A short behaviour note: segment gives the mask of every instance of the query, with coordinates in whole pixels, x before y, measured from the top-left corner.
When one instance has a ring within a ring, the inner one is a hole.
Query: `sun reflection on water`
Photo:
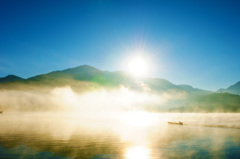
[[[126,149],[125,155],[125,159],[150,159],[150,149],[144,146],[140,145],[132,147]]]

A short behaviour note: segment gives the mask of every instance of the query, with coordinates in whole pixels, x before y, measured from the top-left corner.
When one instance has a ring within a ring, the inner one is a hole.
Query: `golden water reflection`
[[[165,158],[194,158],[194,156],[202,155],[206,158],[224,158],[224,155],[229,155],[225,158],[231,158],[231,155],[236,158],[240,155],[239,151],[240,139],[239,135],[240,131],[240,114],[184,114],[162,113],[132,112],[127,113],[95,114],[48,114],[44,113],[40,114],[32,113],[5,113],[0,116],[0,158],[11,158],[12,153],[22,155],[23,150],[17,151],[19,147],[22,149],[32,149],[37,150],[26,155],[22,158],[41,158],[42,151],[47,151],[52,155],[64,156],[66,157],[88,159],[108,159],[112,158],[125,159],[142,159]],[[182,120],[185,125],[169,125],[166,121],[177,121]],[[227,128],[205,127],[201,125],[225,125]],[[37,154],[41,157],[36,157]],[[232,125],[234,129],[230,128]]]
[[[132,112],[130,113],[125,113],[123,116],[123,120],[122,129],[124,129],[124,131],[120,132],[118,132],[122,141],[126,141],[134,145],[130,147],[126,147],[125,153],[124,155],[125,159],[150,159],[151,157],[151,149],[146,146],[148,142],[148,133],[149,127],[153,126],[156,121],[156,118],[151,113],[143,112]]]
[[[125,159],[150,159],[150,149],[146,147],[141,145],[137,145],[137,146],[130,147],[126,149],[125,155]]]

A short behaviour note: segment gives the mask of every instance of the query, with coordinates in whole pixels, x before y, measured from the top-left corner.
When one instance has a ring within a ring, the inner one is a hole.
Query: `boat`
[[[180,122],[168,122],[168,124],[172,124],[183,125],[183,122],[179,121]]]

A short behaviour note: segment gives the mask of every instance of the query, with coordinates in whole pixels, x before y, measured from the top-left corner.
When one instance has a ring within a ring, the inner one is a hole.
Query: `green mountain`
[[[39,75],[30,78],[25,81],[27,82],[31,82],[40,83],[44,82],[45,84],[49,84],[53,83],[56,85],[61,84],[59,83],[69,84],[71,85],[70,81],[74,81],[89,82],[100,85],[101,86],[108,87],[112,87],[117,86],[120,84],[126,83],[130,80],[130,76],[123,72],[113,72],[101,71],[91,66],[85,65],[81,66],[60,71],[55,71],[47,74]]]
[[[11,82],[23,80],[23,78],[13,75],[8,75],[8,76],[1,78],[0,79],[0,83]]]
[[[216,92],[227,92],[228,93],[240,95],[240,81],[238,82],[233,85],[232,85],[226,89],[220,89]]]
[[[54,71],[46,74],[41,74],[27,79],[23,79],[19,77],[12,75],[2,78],[0,78],[0,92],[1,96],[5,95],[7,98],[13,94],[17,95],[15,100],[11,102],[17,101],[12,105],[20,107],[26,103],[35,105],[34,109],[41,109],[46,106],[46,102],[51,103],[51,99],[49,97],[54,89],[69,86],[74,92],[82,94],[100,89],[109,90],[117,90],[122,86],[136,92],[143,92],[149,95],[153,95],[158,98],[160,98],[163,102],[151,104],[145,104],[144,109],[151,111],[164,111],[168,110],[172,112],[240,112],[240,96],[235,94],[240,94],[240,82],[239,82],[220,92],[230,92],[228,93],[213,93],[213,92],[200,89],[187,85],[176,85],[164,79],[158,78],[136,78],[123,71],[109,72],[100,70],[91,66],[85,65],[58,71]],[[1,99],[0,104],[7,108],[7,104],[1,104],[4,103],[9,103],[8,100]],[[23,104],[22,96],[23,95],[29,100],[25,100]],[[3,94],[8,91],[9,95]],[[38,98],[40,94],[41,98]],[[44,100],[45,98],[49,100]]]
[[[39,93],[45,98],[51,94],[53,89],[68,86],[75,92],[79,94],[83,94],[89,92],[99,90],[119,90],[119,88],[123,86],[127,88],[132,91],[140,93],[144,93],[152,97],[161,98],[162,103],[157,103],[151,104],[150,102],[146,105],[145,109],[152,111],[162,111],[172,107],[180,106],[184,104],[190,100],[199,96],[211,94],[212,92],[195,88],[188,85],[176,85],[164,79],[158,78],[137,78],[132,76],[127,73],[122,71],[110,72],[106,71],[102,71],[98,69],[91,66],[85,65],[81,66],[64,70],[55,71],[45,74],[41,74],[33,77],[12,82],[11,81],[0,83],[0,93],[7,90],[13,91],[17,91],[17,97],[21,97],[22,93],[25,93],[26,97],[32,102],[27,101],[25,102],[31,103],[35,103],[35,105],[39,105],[38,108],[45,106],[44,102],[41,98],[37,98]],[[36,95],[32,98],[29,97],[32,96],[32,92]],[[35,98],[36,98],[43,104],[39,104]],[[22,105],[18,102],[19,108]],[[49,99],[49,103],[51,103],[51,99]],[[3,102],[8,103],[6,100]],[[21,99],[17,99],[17,101]]]
[[[227,93],[213,93],[213,94],[201,96],[199,96],[191,100],[183,106],[178,108],[171,108],[170,111],[175,112],[240,112],[240,96],[238,95],[231,94]]]
[[[18,83],[14,83],[15,87],[13,88],[17,88],[17,85],[25,85],[26,87],[30,85],[33,86],[51,87],[64,86],[69,85],[73,87],[73,89],[77,87],[82,87],[83,89],[94,88],[92,87],[98,88],[102,87],[107,88],[115,88],[121,86],[119,85],[124,85],[130,89],[140,91],[145,91],[147,87],[153,93],[161,93],[165,92],[174,93],[184,93],[191,96],[210,94],[212,92],[208,91],[199,89],[186,85],[176,85],[166,80],[158,78],[135,78],[129,75],[125,72],[121,71],[114,72],[102,71],[91,66],[85,65],[60,71],[56,71],[45,74],[38,75],[24,80],[19,81]],[[7,82],[9,88],[14,86],[11,82]],[[0,89],[3,87],[8,88],[4,85],[0,83]]]

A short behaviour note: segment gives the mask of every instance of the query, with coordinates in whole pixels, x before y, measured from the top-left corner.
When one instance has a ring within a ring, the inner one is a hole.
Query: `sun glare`
[[[147,148],[143,146],[134,146],[136,147],[132,147],[126,150],[125,157],[127,159],[149,159],[150,157],[150,150]]]
[[[155,121],[154,115],[153,117],[151,113],[143,112],[130,112],[132,113],[128,112],[130,113],[125,114],[124,119],[123,117],[124,122],[132,126],[139,127],[144,127],[152,125]]]
[[[128,72],[133,75],[139,77],[145,76],[148,70],[148,66],[146,60],[142,58],[138,57],[139,58],[135,58],[131,60],[130,61],[128,65]]]

